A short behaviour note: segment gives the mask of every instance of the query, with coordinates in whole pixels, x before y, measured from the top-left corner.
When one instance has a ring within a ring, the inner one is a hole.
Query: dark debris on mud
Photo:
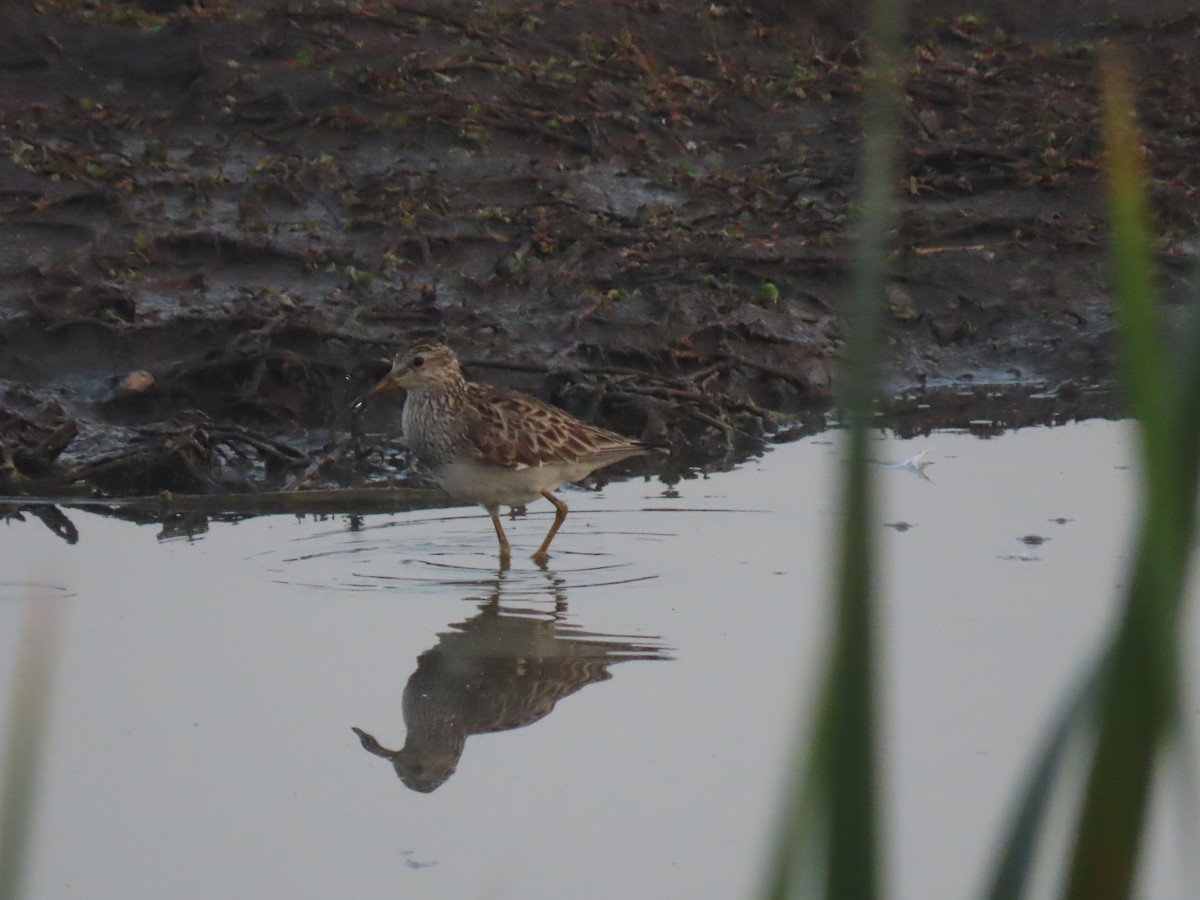
[[[457,347],[476,378],[506,382],[627,432],[666,436],[716,462],[823,427],[835,380],[865,49],[847,22],[782,13],[780,4],[575,0],[554,3],[396,2],[127,3],[48,0],[6,8],[0,68],[0,492],[25,494],[91,490],[111,494],[278,489],[352,483],[387,460],[377,435],[398,430],[396,409],[372,409],[357,423],[348,407],[412,336],[435,334]],[[1020,21],[937,15],[917,3],[906,63],[902,218],[889,290],[889,423],[906,434],[985,420],[993,428],[1111,414],[1111,323],[1106,295],[1093,62],[1097,42],[1127,43],[1135,58],[1168,301],[1180,306],[1197,223],[1196,114],[1200,108],[1194,17],[1159,2],[1135,19],[1083,18],[1048,37],[1031,3]]]

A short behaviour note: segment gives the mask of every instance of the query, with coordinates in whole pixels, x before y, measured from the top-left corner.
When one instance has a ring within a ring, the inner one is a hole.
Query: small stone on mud
[[[118,384],[116,390],[118,394],[132,394],[143,393],[151,389],[155,383],[155,378],[151,373],[145,370],[136,370],[126,375]]]
[[[1037,546],[1043,544],[1050,539],[1034,534],[1029,534],[1019,538],[1020,541],[1025,544],[1031,546]]]

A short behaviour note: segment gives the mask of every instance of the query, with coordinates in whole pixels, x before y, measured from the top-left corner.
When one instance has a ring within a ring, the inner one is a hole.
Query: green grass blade
[[[1027,897],[1038,832],[1046,816],[1050,784],[1060,777],[1063,749],[1073,736],[1094,740],[1063,893],[1073,900],[1104,900],[1131,896],[1155,768],[1179,714],[1179,659],[1177,636],[1195,527],[1195,500],[1200,474],[1200,372],[1200,316],[1193,315],[1178,368],[1172,366],[1160,340],[1151,239],[1132,96],[1125,67],[1111,55],[1104,58],[1100,69],[1114,304],[1121,341],[1117,367],[1128,408],[1138,421],[1143,497],[1133,567],[1117,630],[1083,689],[1066,706],[1026,790],[1010,831],[988,896],[995,900]]]
[[[1195,505],[1188,502],[1188,498],[1194,498],[1200,490],[1200,429],[1195,426],[1200,420],[1200,265],[1193,270],[1191,298],[1191,310],[1181,342],[1184,349],[1169,385],[1167,394],[1168,408],[1171,412],[1171,439],[1180,468],[1174,475],[1174,487],[1180,501],[1178,511],[1182,517],[1180,524],[1184,529],[1194,529]],[[1185,535],[1180,535],[1178,544],[1183,553],[1188,553],[1191,543]]]
[[[1110,234],[1114,311],[1120,336],[1117,352],[1117,372],[1129,414],[1141,424],[1143,455],[1162,452],[1167,439],[1163,433],[1168,374],[1159,339],[1149,219],[1143,186],[1145,177],[1140,157],[1140,143],[1131,88],[1123,67],[1111,54],[1100,61],[1102,121],[1107,189],[1107,212]]]
[[[1054,788],[1063,774],[1072,740],[1092,729],[1101,680],[1099,669],[1095,671],[1057,714],[1056,723],[1034,770],[1030,773],[986,894],[989,900],[1015,900],[1029,895],[1045,825],[1055,798]]]
[[[873,616],[875,553],[871,517],[873,490],[868,460],[869,427],[877,391],[882,339],[885,264],[891,233],[901,101],[896,77],[902,5],[878,0],[872,4],[872,30],[877,50],[864,110],[863,187],[851,274],[851,298],[847,324],[847,352],[842,396],[847,422],[847,459],[842,475],[834,639],[817,706],[813,733],[806,759],[798,759],[787,798],[766,895],[772,898],[794,897],[869,900],[880,895]]]
[[[1177,632],[1193,538],[1197,460],[1193,440],[1185,436],[1200,399],[1182,388],[1197,386],[1191,374],[1200,347],[1186,348],[1180,389],[1169,389],[1169,371],[1158,338],[1150,241],[1132,100],[1126,69],[1110,57],[1102,61],[1103,130],[1113,246],[1114,294],[1123,347],[1120,359],[1123,388],[1140,425],[1145,496],[1134,568],[1099,707],[1098,737],[1069,871],[1066,896],[1075,900],[1100,900],[1130,897],[1144,831],[1155,766],[1178,712],[1179,666]]]

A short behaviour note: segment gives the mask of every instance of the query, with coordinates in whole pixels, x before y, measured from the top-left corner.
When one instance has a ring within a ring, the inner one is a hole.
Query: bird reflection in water
[[[403,692],[402,711],[407,732],[404,746],[398,750],[385,749],[371,734],[357,727],[353,729],[368,752],[390,760],[398,776],[409,789],[425,793],[434,791],[455,772],[467,738],[472,735],[526,727],[548,715],[559,701],[588,685],[610,679],[609,667],[622,661],[669,659],[668,651],[644,638],[586,632],[565,622],[565,599],[560,579],[554,579],[555,603],[554,613],[502,605],[500,589],[479,605],[479,613],[439,635],[438,643],[420,655],[416,670],[410,677]]]

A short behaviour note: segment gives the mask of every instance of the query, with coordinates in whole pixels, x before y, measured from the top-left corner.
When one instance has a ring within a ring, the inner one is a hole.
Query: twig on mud
[[[676,379],[676,383],[685,383],[701,389],[714,378],[726,375],[728,371],[727,358],[719,357],[716,361],[694,372],[689,373],[680,379]],[[677,360],[687,359],[699,362],[706,361],[710,356],[689,352],[685,355],[681,353],[673,354]]]
[[[51,477],[32,482],[54,488],[83,482],[88,483],[114,476],[136,476],[139,472],[167,469],[186,475],[192,484],[220,489],[221,485],[204,467],[210,463],[214,449],[220,444],[239,455],[248,455],[245,448],[251,448],[263,457],[293,467],[308,459],[301,451],[238,425],[213,426],[204,414],[196,414],[199,421],[172,424],[168,426],[140,430],[147,438],[145,443],[69,467]]]
[[[690,406],[684,406],[684,413],[690,417],[715,428],[723,434],[726,444],[732,444],[732,434],[734,430],[742,431],[740,429],[736,429],[728,423],[695,408]]]
[[[263,435],[253,433],[242,427],[230,425],[214,429],[207,432],[209,438],[214,442],[236,443],[241,442],[249,445],[275,460],[290,465],[295,465],[308,461],[308,455],[286,444],[270,439]]]
[[[731,363],[738,366],[754,369],[772,377],[789,383],[805,393],[811,392],[813,386],[796,375],[786,370],[764,363],[758,362],[730,354],[724,357]]]
[[[698,404],[694,402],[672,403],[672,408],[681,416],[700,422],[721,432],[727,444],[732,444],[732,437],[735,432],[748,438],[755,439],[756,435],[736,426],[719,416],[699,408]],[[606,393],[605,398],[615,400],[622,400],[633,403],[639,402],[647,395],[643,392],[630,392],[615,390]]]
[[[220,485],[210,474],[199,469],[192,454],[187,452],[180,452],[174,455],[183,468],[196,484],[204,484],[216,489],[220,489]],[[194,444],[195,448],[205,455],[203,448]]]
[[[140,447],[120,451],[105,457],[76,465],[53,477],[45,480],[48,485],[64,486],[101,477],[124,468],[143,468],[170,458],[172,450],[182,449],[177,447],[160,448]]]
[[[588,375],[604,375],[646,377],[647,373],[641,370],[627,367],[574,365],[567,367],[556,367],[546,363],[539,363],[473,358],[464,358],[461,363],[467,368],[486,368],[504,371],[525,372],[543,374],[559,374],[564,372]]]
[[[33,417],[13,409],[0,407],[0,445],[3,449],[3,464],[0,468],[0,477],[14,473],[25,475],[42,473],[51,470],[57,458],[79,433],[78,423],[67,415],[57,404],[49,404]]]
[[[604,390],[604,397],[631,399],[635,395],[682,403],[698,404],[719,414],[728,409],[742,412],[771,421],[779,421],[782,414],[761,407],[751,401],[718,397],[693,388],[631,383],[628,379],[649,377],[645,371],[631,368],[611,366],[578,366],[568,369],[572,373],[613,377],[620,380],[620,388]],[[812,390],[810,386],[791,373],[766,365],[726,354],[719,356],[708,368],[676,380],[676,383],[695,383],[697,376],[703,378],[717,376],[730,363],[755,368],[793,384],[801,390]],[[467,359],[462,362],[467,368],[476,367],[545,374],[561,371],[545,363],[533,363],[492,360]],[[695,355],[696,361],[702,358]]]
[[[722,405],[771,420],[782,418],[781,414],[770,411],[748,400],[728,399],[719,400],[711,395],[697,391],[666,387],[635,385],[630,384],[622,387],[623,392],[670,400],[691,402],[719,410]],[[613,392],[614,397],[620,392]]]
[[[34,462],[42,467],[49,468],[55,460],[79,433],[79,427],[75,419],[68,419],[47,435],[43,440],[30,450],[19,455]]]

